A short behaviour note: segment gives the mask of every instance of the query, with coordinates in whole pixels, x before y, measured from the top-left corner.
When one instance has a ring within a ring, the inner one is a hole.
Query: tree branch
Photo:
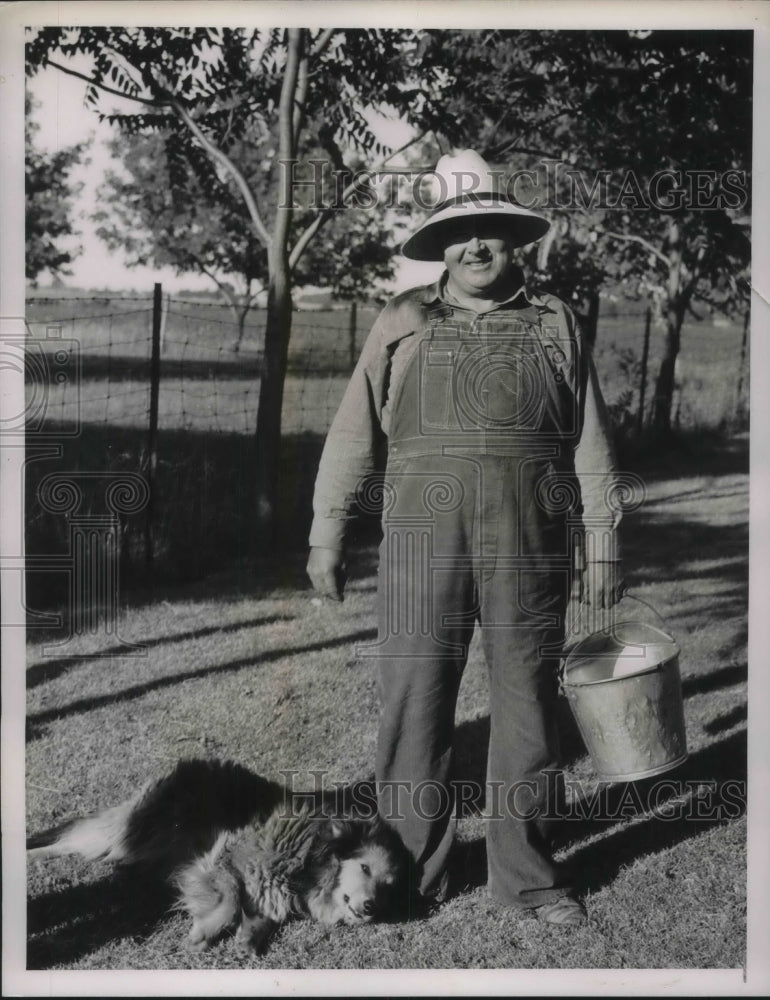
[[[320,211],[301,234],[293,247],[289,257],[289,267],[293,271],[306,248],[321,227],[333,214],[335,208],[329,207]],[[379,172],[391,158],[401,153],[415,143],[423,139],[427,133],[421,133],[384,157],[371,170],[364,172],[367,178]],[[360,177],[354,179],[342,192],[340,201],[343,202],[364,182]]]
[[[292,192],[290,179],[286,167],[294,158],[296,150],[294,130],[295,104],[301,64],[303,60],[304,29],[288,28],[287,56],[279,103],[278,127],[279,131],[279,161],[283,166],[279,182],[279,198],[273,236],[272,253],[276,256],[270,260],[269,268],[272,280],[275,273],[275,261],[286,253],[290,226],[292,218]]]
[[[208,277],[216,284],[220,291],[226,299],[231,309],[235,312],[238,304],[237,300],[229,286],[218,279],[215,273],[200,262],[198,262],[198,266],[202,273]]]
[[[271,241],[270,235],[264,223],[255,197],[244,175],[232,160],[216,145],[209,139],[183,106],[173,98],[169,98],[169,105],[181,119],[211,158],[218,163],[233,177],[241,192],[258,236],[264,245],[269,248]]]
[[[303,125],[304,117],[304,110],[307,93],[308,83],[308,56],[304,53],[299,63],[296,91],[294,101],[294,105],[292,125],[294,146],[295,150],[298,148],[299,136]]]
[[[333,28],[327,28],[321,33],[311,49],[311,56],[315,57],[321,54],[330,42],[337,29]]]
[[[77,71],[64,66],[52,60],[46,60],[46,64],[77,78],[107,93],[126,98],[150,107],[162,108],[167,107],[172,109],[188,128],[211,158],[220,164],[233,177],[241,192],[258,236],[265,246],[269,247],[271,241],[255,198],[245,178],[233,161],[206,136],[181,103],[170,95],[159,101],[126,94],[97,81]]]
[[[651,243],[642,237],[635,234],[622,234],[609,231],[605,231],[605,235],[611,239],[615,239],[628,242],[636,242],[645,248],[663,263],[667,268],[670,264],[668,257]]]
[[[68,75],[78,78],[106,93],[140,103],[150,107],[161,108],[169,106],[167,102],[150,99],[124,93],[75,70],[64,66],[50,59],[46,59],[45,64],[53,67]]]

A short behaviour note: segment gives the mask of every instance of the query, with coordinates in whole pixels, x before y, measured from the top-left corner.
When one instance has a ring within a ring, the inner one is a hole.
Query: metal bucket
[[[579,641],[566,658],[562,674],[562,686],[596,770],[602,779],[631,781],[660,774],[676,767],[688,759],[679,668],[679,649],[672,637],[657,627],[643,622],[624,621],[610,626]]]

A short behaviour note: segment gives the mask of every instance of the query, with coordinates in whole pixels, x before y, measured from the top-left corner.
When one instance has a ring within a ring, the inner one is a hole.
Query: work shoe
[[[535,908],[535,912],[538,919],[555,925],[572,926],[579,926],[587,923],[587,913],[584,905],[572,896],[566,895]]]

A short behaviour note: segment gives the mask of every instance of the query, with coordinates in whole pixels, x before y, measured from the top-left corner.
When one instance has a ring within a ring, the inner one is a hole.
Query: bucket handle
[[[635,595],[627,593],[623,596],[643,605],[654,614],[660,623],[664,626],[665,630],[672,640],[673,642],[674,638],[669,625],[663,617],[651,603]]]
[[[654,606],[647,601],[633,594],[627,592],[622,595],[622,600],[632,600],[644,606],[654,614],[660,624],[662,624],[673,642],[674,637],[671,633],[670,626]],[[578,613],[576,617],[576,623],[580,622],[582,616],[584,604],[581,602],[578,607]],[[612,610],[610,609],[601,609],[604,610]]]
[[[676,641],[671,633],[670,627],[666,621],[653,605],[645,600],[630,593],[626,592],[621,599],[629,599],[641,604],[653,613],[658,620],[665,628],[666,633],[672,641]],[[566,668],[567,656],[561,656],[558,672],[559,688],[559,694],[565,694],[564,690],[566,678]],[[578,607],[578,613],[576,617],[576,623],[580,622],[582,614],[583,603],[581,602]]]

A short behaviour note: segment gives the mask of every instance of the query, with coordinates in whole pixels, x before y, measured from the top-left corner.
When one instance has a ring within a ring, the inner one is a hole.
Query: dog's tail
[[[210,849],[220,832],[238,829],[258,819],[263,819],[285,799],[284,786],[258,776],[246,768],[234,763],[202,760],[184,760],[169,775],[146,785],[134,796],[121,804],[87,817],[73,820],[31,837],[27,840],[28,858],[79,854],[89,860],[103,859],[125,863],[148,862],[174,866]]]
[[[128,832],[132,813],[149,787],[135,797],[119,805],[90,816],[69,821],[30,837],[27,841],[27,856],[31,858],[72,854],[79,854],[88,860],[106,859],[112,861],[129,861],[129,843]]]

